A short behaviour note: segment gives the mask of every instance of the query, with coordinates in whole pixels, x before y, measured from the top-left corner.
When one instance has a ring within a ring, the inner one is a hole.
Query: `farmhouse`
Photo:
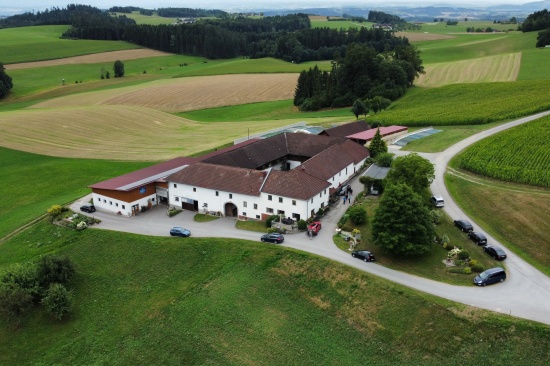
[[[384,141],[388,144],[390,144],[400,137],[406,134],[408,130],[408,128],[404,126],[389,126],[387,127],[379,127],[380,133]],[[372,139],[376,133],[377,129],[371,129],[369,130],[360,132],[348,135],[347,136],[350,140],[354,141],[362,145],[369,143]]]
[[[97,208],[129,216],[135,215],[147,208],[159,204],[166,204],[173,207],[202,212],[215,212],[244,219],[264,219],[271,214],[280,214],[297,219],[310,217],[328,204],[330,195],[342,184],[359,171],[369,154],[366,148],[344,137],[335,137],[296,133],[283,133],[264,139],[254,139],[196,158],[182,157],[122,176],[92,185],[93,201]]]

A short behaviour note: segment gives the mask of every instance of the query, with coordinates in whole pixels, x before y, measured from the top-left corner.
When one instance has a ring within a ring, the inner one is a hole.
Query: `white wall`
[[[148,196],[145,196],[135,201],[130,203],[112,198],[107,196],[92,193],[93,203],[96,208],[97,209],[108,212],[115,213],[115,214],[119,212],[123,215],[128,216],[132,216],[132,206],[138,204],[140,208],[143,206],[148,206],[148,200],[150,199],[153,206],[157,205],[157,200],[156,193]]]

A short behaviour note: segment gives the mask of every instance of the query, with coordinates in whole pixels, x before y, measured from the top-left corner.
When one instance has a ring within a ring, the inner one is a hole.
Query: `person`
[[[351,203],[351,195],[349,195],[348,198],[348,203]]]
[[[347,196],[344,196],[343,199],[343,204],[345,204],[347,199]]]
[[[313,234],[311,230],[308,230],[308,235],[310,239],[311,240],[313,236]]]

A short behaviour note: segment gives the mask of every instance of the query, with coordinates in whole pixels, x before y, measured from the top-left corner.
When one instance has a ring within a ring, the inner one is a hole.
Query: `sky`
[[[481,2],[473,0],[449,0],[445,1],[427,0],[348,0],[341,1],[327,0],[201,0],[86,0],[19,0],[11,2],[7,0],[0,0],[0,14],[11,14],[34,10],[41,11],[53,7],[64,7],[68,4],[79,4],[90,5],[102,9],[107,9],[113,6],[133,6],[151,9],[166,7],[178,7],[227,10],[225,11],[253,9],[278,9],[285,8],[296,9],[312,7],[334,7],[348,5],[374,6],[404,5],[418,6],[429,5],[441,5],[456,4],[480,7],[498,4],[523,4],[537,0],[485,0]]]

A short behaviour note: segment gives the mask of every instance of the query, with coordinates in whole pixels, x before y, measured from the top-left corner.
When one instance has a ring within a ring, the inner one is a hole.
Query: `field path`
[[[123,61],[143,58],[167,56],[172,54],[150,49],[131,49],[129,50],[125,50],[97,53],[88,55],[76,56],[52,60],[29,62],[4,65],[7,71],[15,70],[53,66],[76,64],[89,64],[105,62],[113,62],[117,60]]]

